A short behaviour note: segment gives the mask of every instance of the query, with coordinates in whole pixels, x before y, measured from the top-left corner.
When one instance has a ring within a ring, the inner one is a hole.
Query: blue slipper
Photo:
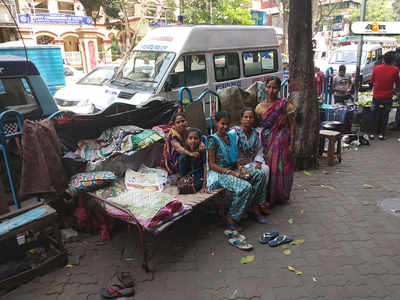
[[[260,224],[266,224],[267,222],[267,218],[260,214],[261,215],[256,214],[253,212],[249,212],[248,214],[253,217],[256,222]]]
[[[266,232],[261,235],[259,239],[259,243],[264,244],[265,244],[279,236],[279,232],[275,231],[271,232]]]
[[[271,240],[268,242],[269,246],[274,247],[276,247],[282,244],[286,244],[292,242],[293,240],[293,238],[289,236],[285,235],[282,235],[275,238],[276,239]]]

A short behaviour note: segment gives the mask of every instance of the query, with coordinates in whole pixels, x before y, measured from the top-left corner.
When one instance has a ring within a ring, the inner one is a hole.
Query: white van
[[[354,78],[356,71],[357,57],[357,53],[358,45],[347,45],[339,48],[333,52],[329,59],[328,63],[328,67],[332,67],[335,73],[337,72],[340,65],[346,65],[346,73],[351,74]],[[378,56],[382,54],[382,47],[379,45],[368,44],[364,44],[363,47],[360,68],[360,73],[362,85],[363,84],[369,83],[371,78],[374,65],[377,60]]]
[[[144,38],[129,54],[121,69],[108,84],[105,91],[109,98],[108,103],[121,102],[141,106],[160,96],[167,99],[176,101],[179,88],[185,86],[189,87],[194,98],[199,96],[204,89],[216,90],[231,86],[247,87],[256,81],[265,81],[267,77],[274,75],[282,77],[282,66],[280,49],[274,29],[266,26],[205,25],[181,25],[177,26],[157,28],[149,32]]]

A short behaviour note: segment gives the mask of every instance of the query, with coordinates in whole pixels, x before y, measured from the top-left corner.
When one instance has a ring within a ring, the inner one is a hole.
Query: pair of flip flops
[[[267,242],[269,246],[272,247],[276,247],[282,244],[286,244],[292,242],[293,240],[293,238],[287,235],[280,235],[279,232],[274,231],[272,232],[268,232],[264,233],[260,236],[259,241],[262,244],[266,244]]]
[[[241,250],[248,251],[252,249],[253,247],[249,242],[248,244],[246,237],[238,232],[239,231],[231,230],[225,230],[224,233],[224,235],[228,237],[228,241],[232,246],[236,247]]]
[[[101,290],[101,295],[103,298],[110,299],[121,297],[129,297],[134,295],[134,282],[129,272],[122,272],[117,275],[119,282],[118,284],[113,284],[110,286]]]

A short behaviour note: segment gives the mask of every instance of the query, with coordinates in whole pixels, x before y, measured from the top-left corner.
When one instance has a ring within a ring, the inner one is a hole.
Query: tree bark
[[[319,127],[319,116],[318,103],[316,95],[316,87],[314,79],[314,68],[312,48],[312,0],[304,0],[302,1],[290,1],[289,20],[289,52],[290,94],[296,108],[296,138],[295,142],[296,164],[296,168],[301,170],[318,167]]]
[[[129,20],[125,1],[121,1],[120,3],[121,5],[121,9],[123,14],[125,25],[125,56],[131,48],[131,31],[129,25]]]

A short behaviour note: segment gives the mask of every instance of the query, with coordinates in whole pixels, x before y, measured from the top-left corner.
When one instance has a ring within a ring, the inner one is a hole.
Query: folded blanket
[[[133,143],[126,142],[132,140],[132,136],[140,135],[142,132],[147,131],[135,126],[119,126],[117,127],[109,128],[102,132],[102,133],[97,139],[89,140],[83,140],[79,141],[77,149],[75,153],[79,156],[86,161],[95,161],[99,160],[104,159],[111,156],[116,153],[123,153],[135,150]]]

